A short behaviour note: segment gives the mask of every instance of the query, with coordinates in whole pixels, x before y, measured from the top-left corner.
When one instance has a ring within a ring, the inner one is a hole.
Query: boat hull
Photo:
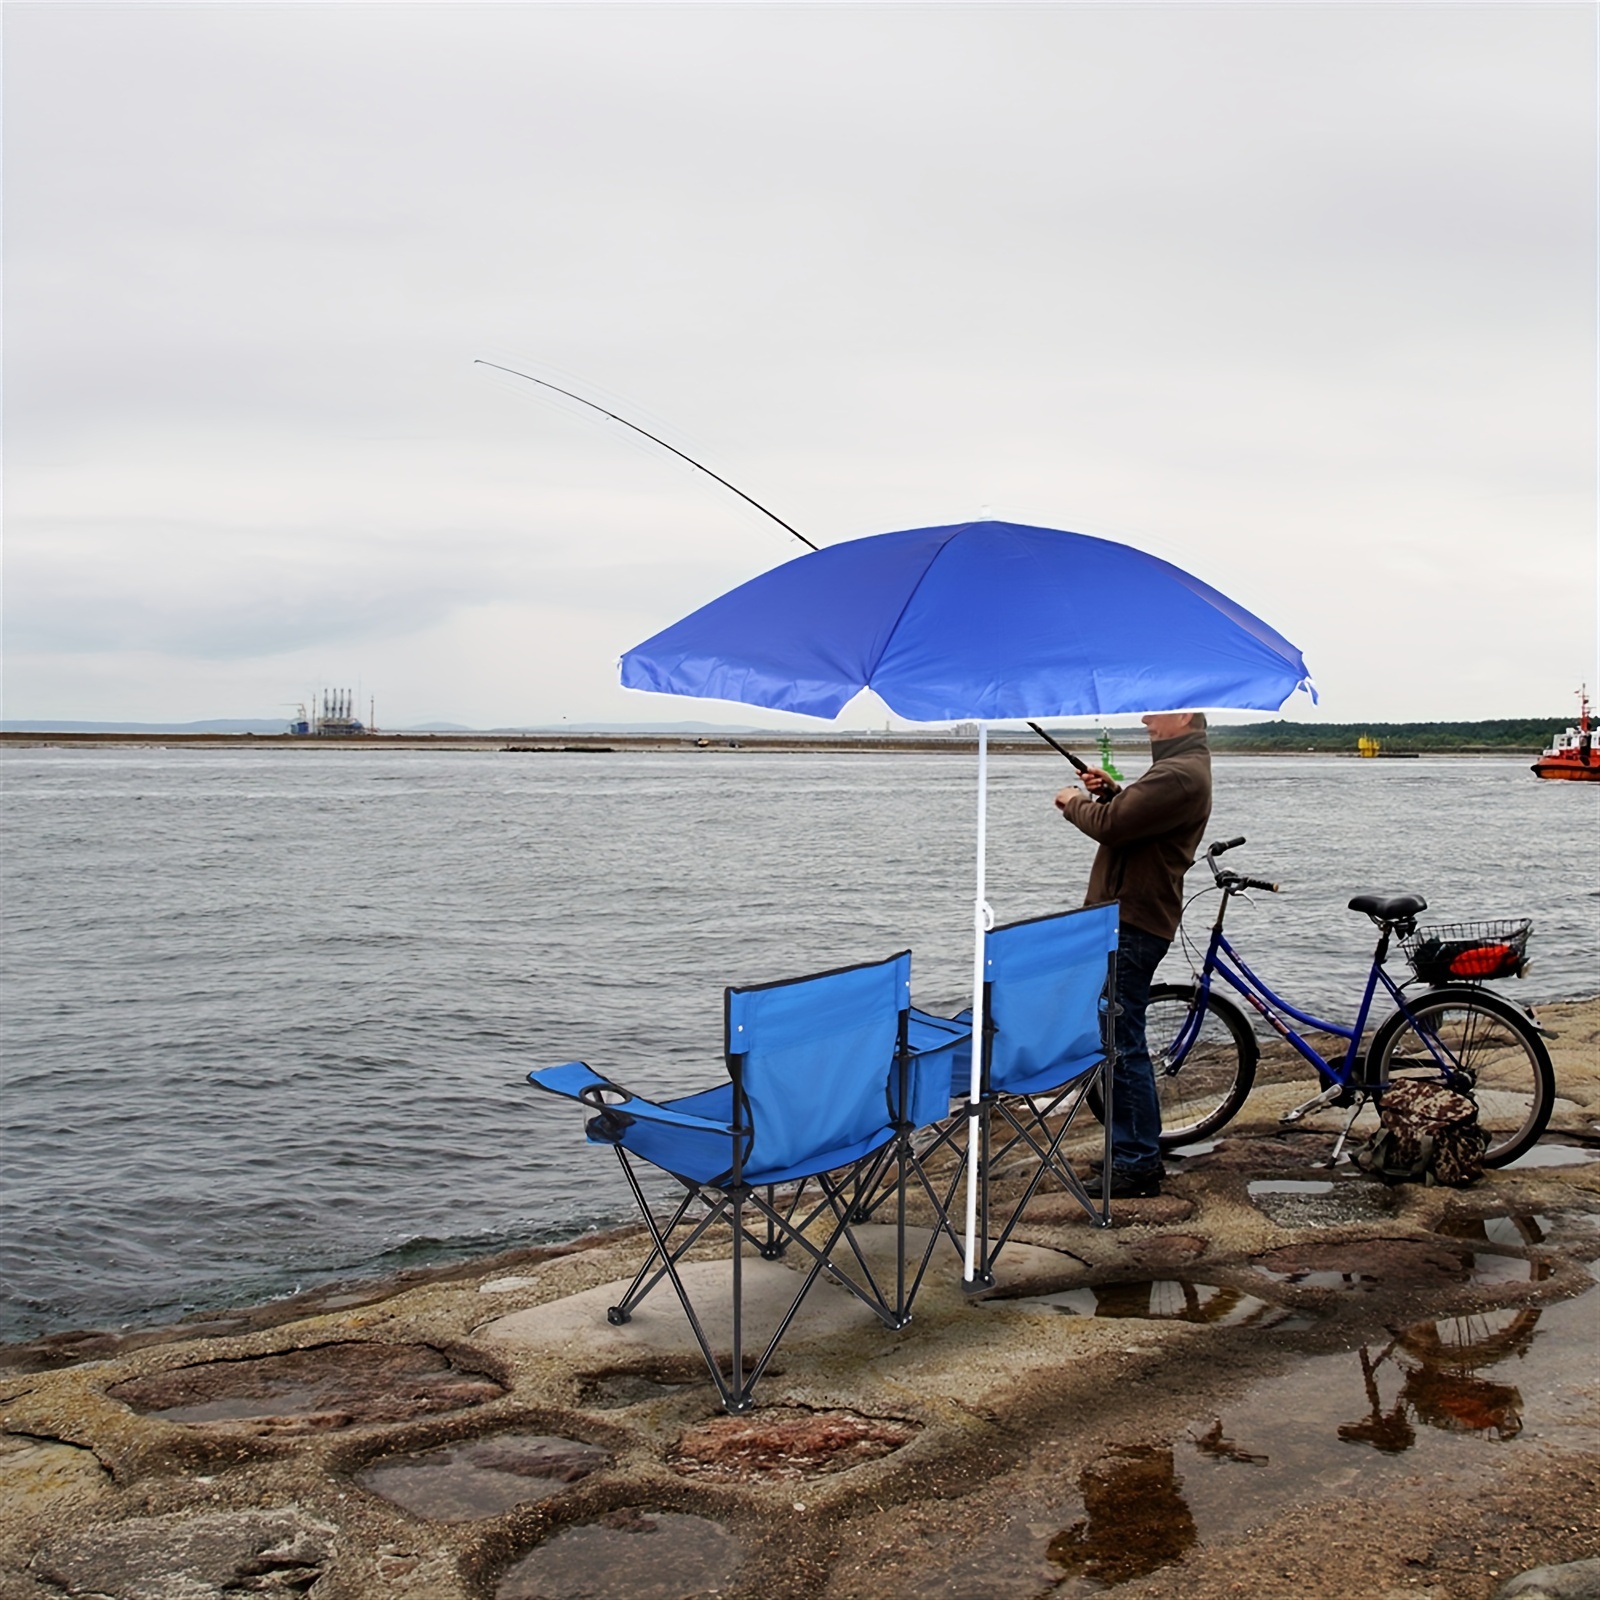
[[[1542,759],[1532,764],[1530,770],[1541,779],[1592,782],[1600,781],[1600,763],[1584,764],[1576,760],[1558,760]]]

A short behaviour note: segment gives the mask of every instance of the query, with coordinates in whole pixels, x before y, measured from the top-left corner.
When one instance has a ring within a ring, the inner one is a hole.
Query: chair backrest
[[[990,1039],[989,1088],[1000,1093],[1024,1093],[1066,1082],[1097,1064],[1104,1055],[1100,1002],[1107,984],[1108,960],[1118,943],[1118,910],[1115,902],[1002,926],[988,933],[985,944],[985,968]]]
[[[798,1167],[818,1155],[866,1143],[889,1130],[889,1088],[909,1004],[910,952],[889,959],[794,980],[725,992],[728,1063],[748,1107],[754,1136],[742,1162],[745,1172],[778,1172]]]

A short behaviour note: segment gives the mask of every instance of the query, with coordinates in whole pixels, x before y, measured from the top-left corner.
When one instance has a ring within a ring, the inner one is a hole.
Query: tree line
[[[1554,732],[1570,723],[1571,718],[1547,717],[1445,722],[1300,723],[1287,721],[1211,727],[1209,741],[1214,750],[1241,752],[1355,752],[1363,736],[1378,741],[1383,753],[1432,752],[1541,752]]]

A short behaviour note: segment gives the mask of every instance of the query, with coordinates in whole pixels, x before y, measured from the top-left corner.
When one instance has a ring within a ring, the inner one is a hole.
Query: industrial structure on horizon
[[[348,689],[323,690],[320,696],[320,711],[318,711],[318,696],[313,694],[309,716],[305,703],[299,704],[287,731],[290,735],[340,737],[362,736],[375,730],[375,719],[369,712],[369,722],[365,725],[355,716],[355,695]]]

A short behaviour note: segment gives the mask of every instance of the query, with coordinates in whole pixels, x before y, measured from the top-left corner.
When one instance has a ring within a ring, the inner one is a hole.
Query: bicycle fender
[[[1208,1003],[1220,1013],[1228,1013],[1242,1025],[1250,1053],[1249,1064],[1253,1067],[1259,1060],[1260,1046],[1250,1014],[1219,985],[1213,983],[1208,990]],[[1152,1001],[1160,995],[1193,997],[1199,990],[1198,982],[1192,981],[1188,983],[1159,984],[1151,986]]]
[[[1435,997],[1458,1001],[1490,1002],[1512,1012],[1533,1031],[1545,1038],[1554,1039],[1560,1035],[1541,1024],[1529,1006],[1500,992],[1480,984],[1431,985],[1420,993],[1418,999],[1431,999]]]

